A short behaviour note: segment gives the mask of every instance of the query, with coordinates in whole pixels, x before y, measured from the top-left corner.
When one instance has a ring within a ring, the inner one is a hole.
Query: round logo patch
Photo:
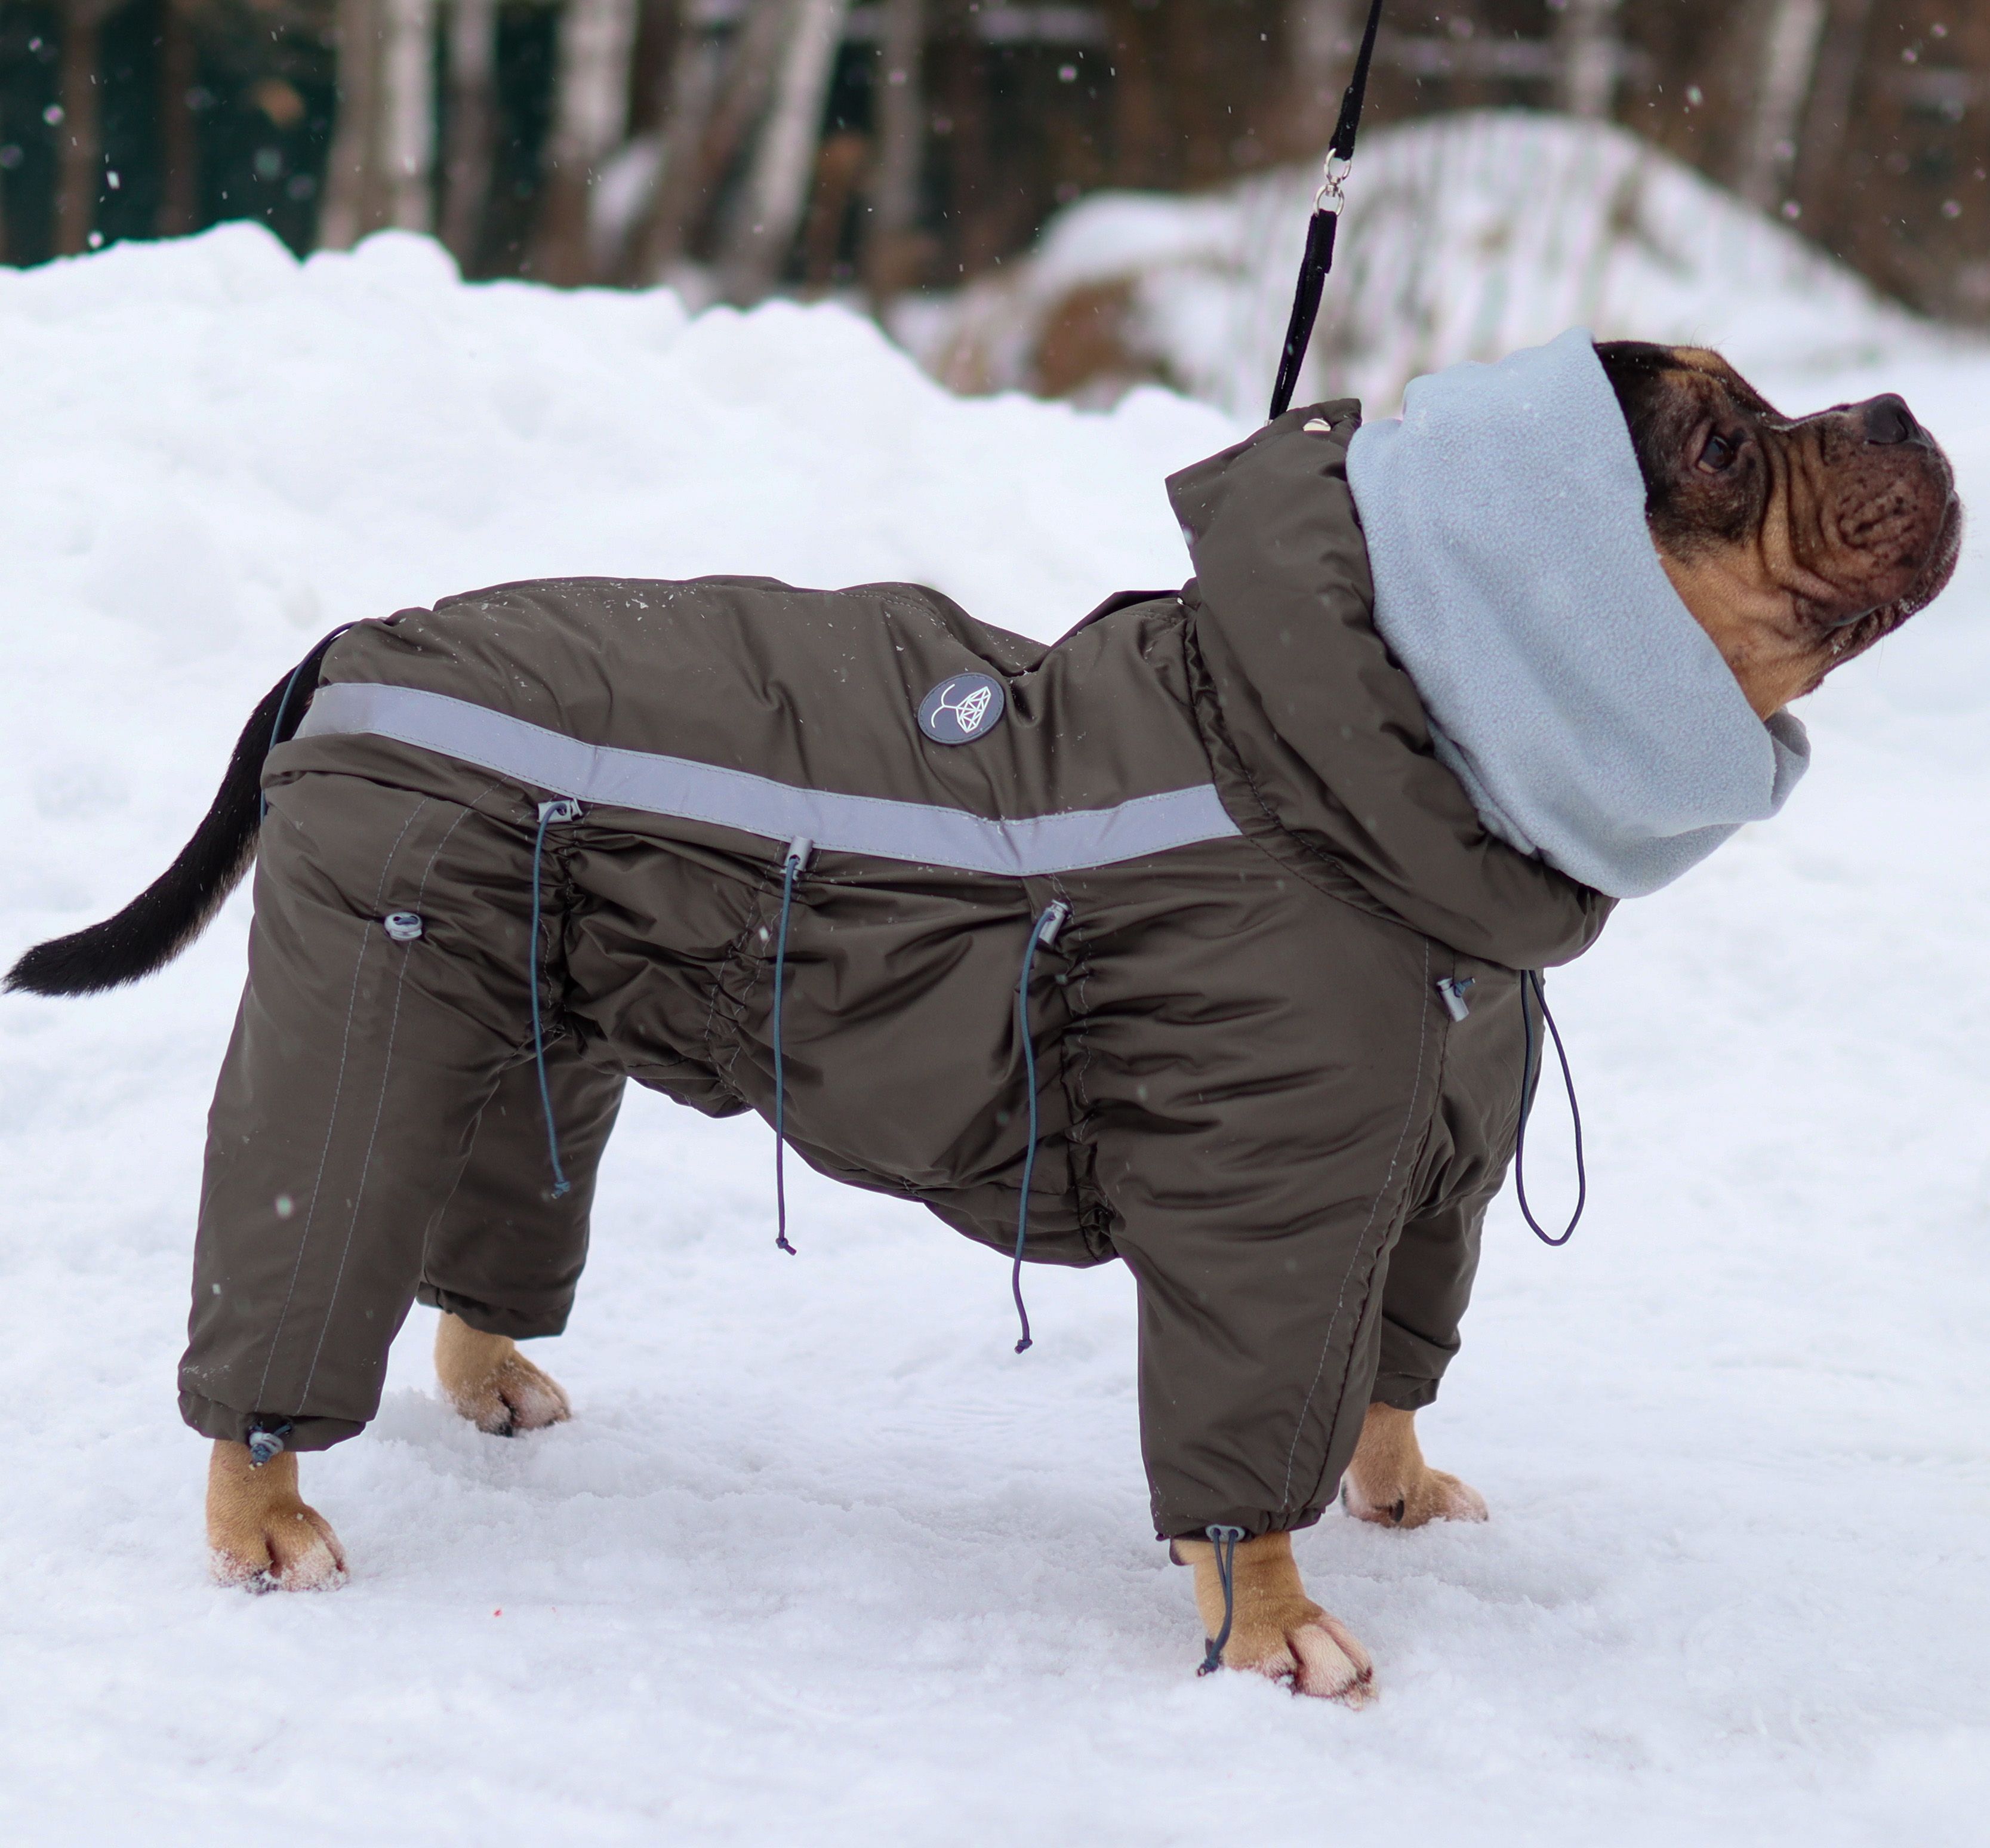
[[[923,734],[933,742],[944,745],[963,745],[985,735],[1000,720],[1005,708],[1005,695],[1000,682],[983,673],[971,672],[955,675],[932,688],[921,703],[917,718]]]

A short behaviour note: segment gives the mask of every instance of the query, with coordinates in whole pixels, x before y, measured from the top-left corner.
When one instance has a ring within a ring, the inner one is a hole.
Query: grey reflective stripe
[[[345,682],[320,687],[296,736],[372,734],[434,751],[514,778],[524,784],[600,803],[727,827],[780,842],[807,836],[821,850],[1001,875],[1036,876],[1106,865],[1240,833],[1209,783],[1133,799],[1113,807],[997,821],[947,807],[811,790],[681,758],[587,744],[521,719],[443,695],[392,685]]]

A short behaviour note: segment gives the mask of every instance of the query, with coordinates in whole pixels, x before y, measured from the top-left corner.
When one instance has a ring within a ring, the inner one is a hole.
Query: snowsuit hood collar
[[[1240,826],[1316,882],[1394,918],[1462,953],[1518,969],[1553,966],[1578,956],[1601,931],[1611,902],[1489,831],[1457,774],[1439,757],[1419,690],[1376,630],[1369,555],[1347,482],[1347,446],[1360,423],[1357,404],[1345,400],[1288,412],[1242,443],[1171,477],[1168,488],[1197,573],[1183,593],[1211,700],[1212,744],[1234,749],[1238,790],[1228,795]]]
[[[1793,715],[1758,718],[1717,649],[1671,586],[1646,530],[1644,484],[1621,410],[1587,330],[1574,328],[1548,345],[1520,352],[1495,365],[1464,363],[1411,382],[1402,417],[1367,423],[1350,441],[1346,470],[1373,569],[1374,624],[1421,695],[1435,753],[1463,786],[1489,831],[1584,883],[1619,898],[1644,895],[1675,880],[1745,824],[1777,813],[1808,764],[1807,735]]]

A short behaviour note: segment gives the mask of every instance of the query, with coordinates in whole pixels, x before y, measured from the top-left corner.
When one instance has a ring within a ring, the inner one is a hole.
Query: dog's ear
[[[1742,540],[1758,525],[1770,484],[1760,451],[1764,437],[1785,423],[1771,405],[1717,352],[1634,341],[1600,342],[1596,350],[1623,413],[1645,490],[1645,515],[1653,538],[1662,552],[1696,551],[1708,545]]]
[[[1645,485],[1648,510],[1670,475],[1662,451],[1666,375],[1677,364],[1672,348],[1646,341],[1619,341],[1597,343],[1595,351],[1624,415]]]
[[[1597,342],[1596,351],[1625,420],[1646,489],[1648,517],[1662,518],[1672,496],[1689,427],[1706,416],[1730,418],[1743,423],[1785,423],[1780,413],[1719,354],[1706,348],[1672,347],[1642,341]]]

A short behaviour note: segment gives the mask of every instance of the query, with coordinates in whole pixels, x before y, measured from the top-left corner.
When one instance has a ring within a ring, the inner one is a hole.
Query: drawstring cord
[[[1526,1225],[1543,1242],[1555,1248],[1569,1242],[1585,1208],[1587,1186],[1582,1124],[1571,1070],[1561,1037],[1546,1003],[1542,975],[1538,971],[1523,971],[1521,997],[1523,1029],[1523,1062],[1522,1106],[1516,1139],[1515,1174],[1517,1198]],[[1571,1114],[1578,1194],[1574,1212],[1560,1236],[1550,1235],[1535,1218],[1527,1201],[1524,1178],[1525,1133],[1536,1086],[1533,1031],[1526,1000],[1530,988],[1558,1056]]]
[[[774,968],[772,1028],[775,1096],[773,1126],[776,1139],[775,1169],[777,1212],[777,1248],[790,1255],[795,1255],[795,1248],[787,1238],[784,1168],[785,1136],[785,1102],[783,1025],[785,962],[794,887],[813,853],[813,843],[805,837],[790,842],[783,859],[783,881]]]
[[[552,1197],[563,1197],[572,1188],[562,1167],[546,1066],[542,1014],[539,992],[539,934],[542,915],[541,874],[545,841],[548,825],[572,822],[582,814],[581,803],[572,799],[563,798],[538,804],[538,825],[534,842],[531,874],[531,904],[528,974],[535,1060],[554,1182]]]
[[[1012,1291],[1021,1333],[1014,1350],[1019,1355],[1034,1345],[1020,1282],[1027,1238],[1030,1192],[1040,1132],[1035,1055],[1029,1021],[1028,992],[1034,956],[1039,945],[1051,946],[1070,915],[1070,906],[1060,900],[1050,905],[1034,922],[1024,953],[1017,993],[1017,1023],[1025,1065],[1028,1137],[1018,1209],[1017,1228],[1012,1268]]]
[[[1208,1641],[1205,1657],[1197,1670],[1198,1676],[1207,1676],[1221,1667],[1221,1656],[1232,1631],[1234,1605],[1234,1561],[1237,1547],[1245,1535],[1241,1527],[1213,1524],[1204,1530],[1214,1549],[1216,1564],[1224,1600],[1223,1620],[1217,1636]]]

